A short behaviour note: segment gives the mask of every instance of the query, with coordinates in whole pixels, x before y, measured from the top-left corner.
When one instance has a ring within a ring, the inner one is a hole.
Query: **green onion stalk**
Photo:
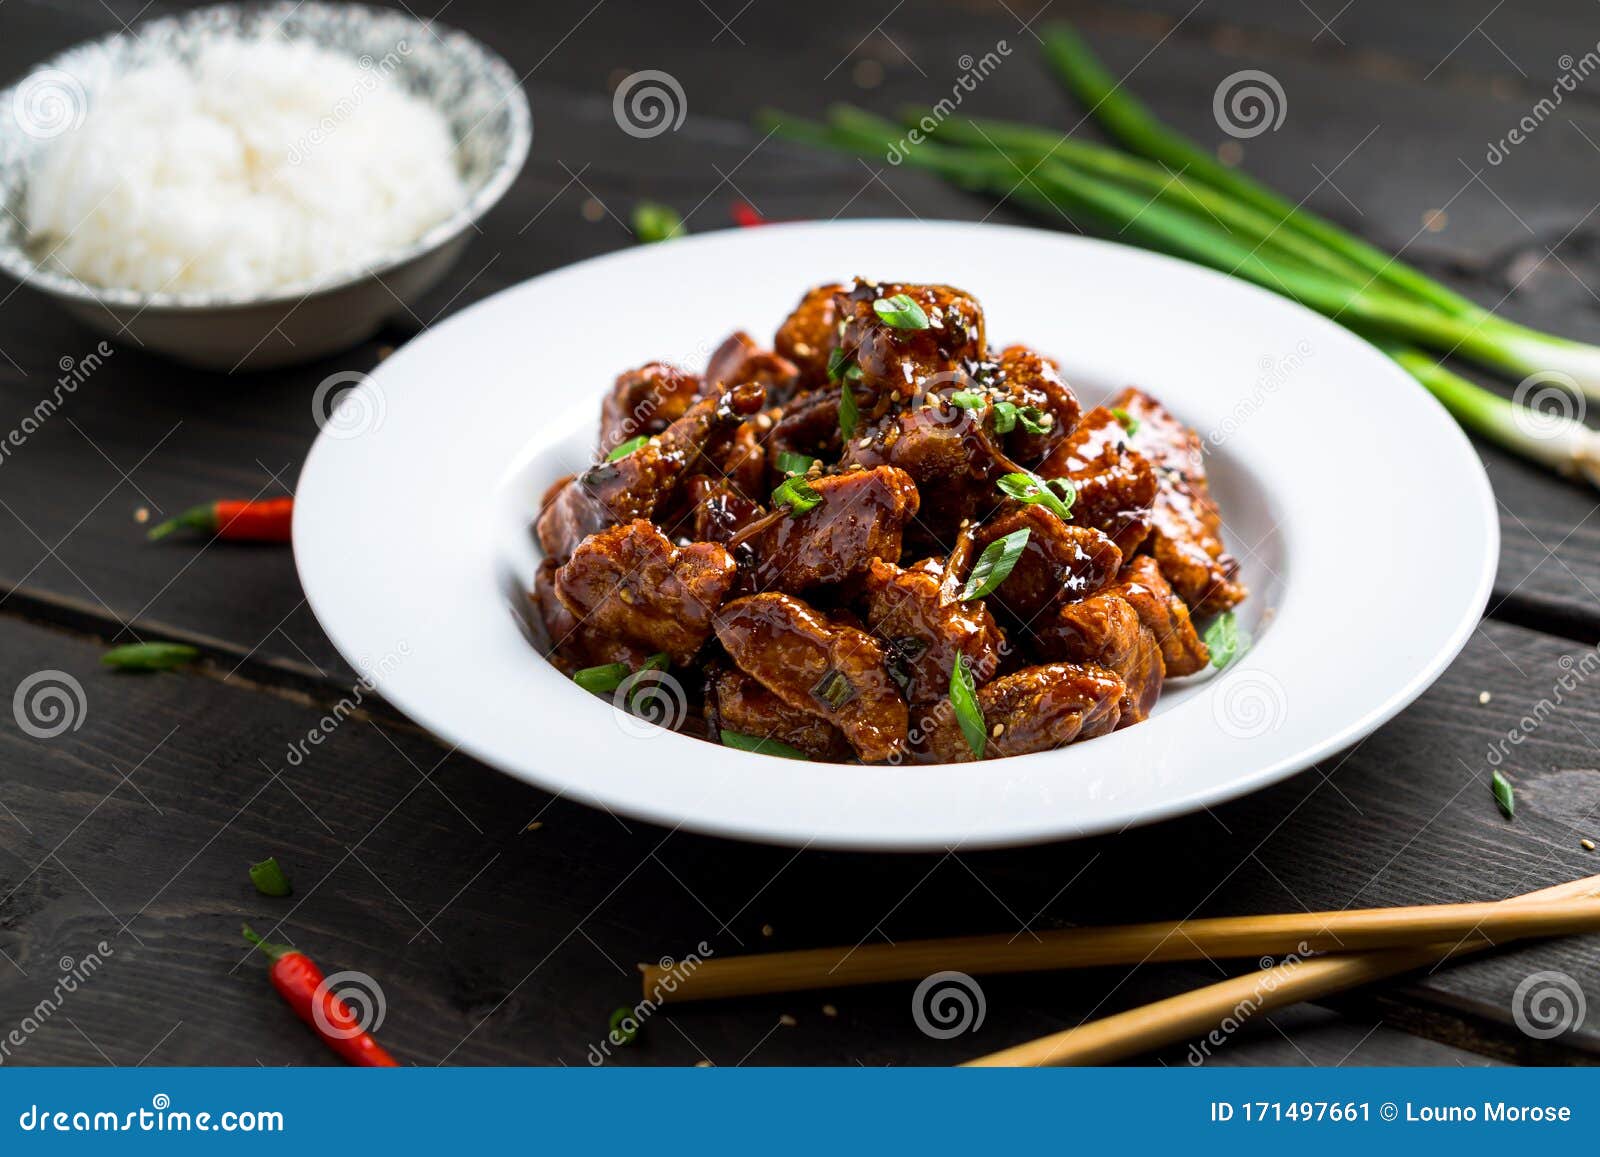
[[[1295,204],[1241,172],[1224,165],[1197,144],[1167,127],[1112,76],[1071,26],[1057,22],[1043,32],[1047,57],[1062,81],[1106,131],[1129,150],[1192,177],[1278,220],[1284,227],[1318,243],[1365,270],[1371,279],[1478,328],[1494,349],[1494,357],[1484,358],[1464,347],[1458,351],[1493,368],[1524,376],[1560,374],[1589,397],[1600,398],[1600,348],[1552,335],[1502,319],[1411,266],[1365,242],[1331,222]]]

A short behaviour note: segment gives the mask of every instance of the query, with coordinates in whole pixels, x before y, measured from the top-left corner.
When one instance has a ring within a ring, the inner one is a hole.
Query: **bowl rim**
[[[506,60],[472,35],[454,27],[421,20],[406,12],[358,2],[325,3],[318,0],[245,1],[216,4],[160,16],[135,26],[139,30],[165,24],[201,23],[219,11],[282,13],[286,16],[320,12],[330,15],[359,11],[366,19],[393,21],[457,46],[476,59],[476,66],[500,91],[511,121],[507,148],[481,186],[452,213],[411,242],[382,254],[380,258],[327,279],[301,282],[262,293],[215,291],[147,292],[117,287],[102,287],[40,265],[22,246],[0,239],[0,269],[24,284],[56,296],[115,310],[190,312],[208,310],[292,306],[366,282],[438,249],[470,227],[500,200],[520,173],[530,151],[533,132],[531,108],[520,82]],[[137,30],[131,27],[82,41],[30,67],[13,83],[0,91],[0,109],[12,105],[19,87],[38,72],[59,68],[63,61],[94,46],[125,40]]]

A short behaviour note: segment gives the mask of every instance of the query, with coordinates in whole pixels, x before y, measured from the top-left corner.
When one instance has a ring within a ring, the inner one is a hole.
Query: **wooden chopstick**
[[[657,965],[640,965],[646,997],[672,1002],[921,979],[937,971],[954,970],[976,975],[1168,961],[1358,951],[1468,940],[1481,947],[1513,939],[1564,934],[1600,928],[1600,899],[1579,897],[1523,907],[1491,902],[1204,919],[1039,932],[1037,940],[1003,936],[982,936],[902,942],[898,944],[819,949],[708,959],[669,987],[657,984],[667,973]]]
[[[1475,938],[1407,948],[1290,961],[1100,1019],[967,1062],[978,1067],[1105,1064],[1206,1033],[1245,1006],[1252,1015],[1340,991],[1492,946],[1484,940]],[[1495,907],[1531,910],[1600,894],[1600,876],[1594,876],[1500,901]],[[1506,939],[1504,930],[1495,939]]]

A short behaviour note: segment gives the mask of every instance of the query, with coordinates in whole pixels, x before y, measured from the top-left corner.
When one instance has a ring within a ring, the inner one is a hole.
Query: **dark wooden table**
[[[676,205],[694,231],[727,227],[730,202],[746,198],[771,217],[902,216],[1027,220],[914,173],[796,149],[750,127],[763,103],[811,113],[840,98],[883,109],[947,94],[964,65],[1004,40],[1013,52],[966,107],[1062,124],[1078,117],[1042,68],[1031,28],[1040,0],[867,3],[817,11],[761,0],[593,0],[525,5],[453,0],[441,18],[488,41],[522,74],[537,120],[532,160],[453,275],[415,313],[362,347],[316,366],[226,379],[119,348],[0,466],[0,699],[40,671],[66,672],[84,687],[86,710],[63,735],[35,739],[0,710],[0,1040],[18,1026],[4,1064],[320,1064],[331,1058],[281,1006],[237,936],[242,920],[278,930],[327,966],[376,976],[387,1002],[382,1038],[415,1064],[585,1064],[613,1009],[636,1000],[634,962],[684,954],[704,939],[719,954],[971,932],[1019,933],[1081,922],[1495,898],[1600,870],[1580,840],[1600,834],[1600,688],[1557,686],[1600,638],[1600,528],[1594,495],[1480,444],[1500,504],[1503,556],[1486,618],[1457,662],[1411,709],[1346,754],[1230,806],[1115,837],[1015,851],[905,856],[796,852],[672,832],[549,797],[448,750],[382,706],[363,711],[297,766],[286,753],[354,683],[305,605],[287,549],[143,544],[137,511],[170,512],[215,496],[290,492],[315,431],[309,395],[330,372],[364,369],[438,319],[523,278],[635,242],[623,222],[643,197]],[[1151,0],[1129,7],[1053,0],[1044,18],[1070,15],[1158,112],[1211,145],[1224,142],[1210,111],[1218,80],[1246,67],[1270,71],[1289,100],[1284,127],[1243,144],[1245,167],[1509,316],[1598,340],[1600,89],[1580,85],[1500,166],[1484,156],[1600,37],[1592,4],[1536,0],[1513,4]],[[913,1026],[909,985],[688,1007],[656,1018],[614,1064],[945,1064],[1196,985],[1221,969],[1172,965],[983,982],[988,1014],[979,1032],[935,1041]],[[1529,974],[1554,969],[1593,990],[1598,936],[1520,949],[1316,1006],[1249,1018],[1209,1064],[1586,1062],[1600,1054],[1600,1019],[1545,1041],[1517,1030],[1512,996]],[[15,428],[98,340],[32,293],[0,285],[0,428]],[[171,5],[133,0],[13,0],[0,9],[0,75]],[[665,69],[682,82],[690,111],[680,131],[645,141],[622,134],[611,117],[611,85],[639,68]],[[1351,602],[1328,610],[1329,647],[1365,596],[1427,599],[1427,576],[1394,574],[1351,533]],[[196,642],[207,660],[183,673],[119,677],[98,664],[104,646],[137,638]],[[1489,750],[1520,730],[1503,766],[1519,791],[1516,821],[1502,819],[1488,792]],[[274,853],[298,885],[286,902],[256,895],[244,867]],[[528,358],[528,389],[561,390],[561,360],[584,352],[555,348]],[[40,1015],[61,973],[95,953],[99,971]],[[1396,494],[1420,519],[1450,494]],[[1146,1061],[1186,1064],[1182,1045]]]

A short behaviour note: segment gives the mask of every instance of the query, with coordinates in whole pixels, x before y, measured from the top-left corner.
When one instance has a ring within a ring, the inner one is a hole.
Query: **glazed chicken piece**
[[[1111,403],[1140,423],[1131,438],[1133,448],[1145,456],[1156,470],[1159,487],[1153,511],[1153,530],[1146,549],[1153,554],[1170,584],[1194,612],[1205,616],[1224,612],[1246,598],[1247,591],[1237,580],[1238,562],[1225,551],[1221,538],[1221,516],[1207,484],[1200,438],[1150,396],[1130,386]]]
[[[707,678],[706,703],[713,735],[725,730],[760,739],[772,739],[798,749],[814,759],[832,762],[844,762],[853,757],[853,751],[840,730],[820,715],[792,707],[756,680],[735,667],[712,669]]]
[[[1012,344],[1001,352],[990,390],[1021,409],[1031,410],[1049,418],[1043,433],[1031,433],[1020,421],[1005,437],[1010,457],[1025,464],[1039,463],[1079,424],[1081,408],[1075,395],[1062,378],[1054,362],[1025,346]]]
[[[782,324],[775,337],[774,346],[776,353],[799,367],[803,387],[816,389],[826,382],[829,358],[837,343],[839,315],[835,302],[836,295],[846,291],[846,287],[836,282],[814,288],[806,293],[797,307]]]
[[[772,435],[777,417],[783,412],[778,407],[759,413],[741,423],[736,429],[726,449],[716,456],[716,467],[729,484],[748,500],[759,502],[768,495],[769,458],[767,444]]]
[[[1156,559],[1150,556],[1140,556],[1132,559],[1104,593],[1118,595],[1131,605],[1143,626],[1151,631],[1161,650],[1167,674],[1174,677],[1190,675],[1204,669],[1210,661],[1209,650],[1193,625],[1188,609],[1167,581]]]
[[[581,668],[621,662],[635,669],[653,652],[622,639],[604,634],[574,615],[558,598],[555,591],[555,576],[558,566],[553,559],[546,559],[539,565],[531,598],[544,630],[543,651],[547,659],[569,676]]]
[[[738,571],[729,551],[719,544],[701,542],[677,548],[649,521],[640,519],[597,533],[584,541],[555,575],[555,594],[570,612],[598,632],[634,643],[651,653],[666,652],[675,666],[687,666],[713,631],[713,618],[732,588]]]
[[[975,298],[950,286],[867,282],[858,279],[848,290],[837,295],[836,308],[845,323],[837,343],[860,369],[862,382],[871,391],[884,391],[907,398],[925,390],[930,377],[963,373],[964,366],[983,361],[986,351],[983,313]],[[922,309],[929,325],[921,329],[898,328],[885,320],[874,307],[874,302],[904,294]]]
[[[866,572],[874,560],[895,561],[901,556],[903,526],[918,511],[918,490],[905,472],[886,466],[808,480],[821,502],[799,515],[776,515],[763,528],[744,539],[756,558],[752,574],[756,589],[800,593],[818,585],[839,583]]]
[[[695,541],[727,544],[741,530],[759,520],[766,512],[762,506],[747,499],[725,482],[717,482],[704,475],[696,475],[689,480],[688,493],[692,508],[692,537]]]
[[[842,444],[839,422],[840,386],[821,388],[801,395],[784,408],[784,413],[776,422],[766,447],[774,462],[781,453],[795,453],[832,462],[839,458]]]
[[[702,398],[660,434],[619,460],[601,462],[548,491],[535,527],[545,555],[564,563],[580,542],[604,528],[635,519],[649,519],[701,457],[702,453],[760,407],[763,398],[759,387],[745,384],[716,397]]]
[[[753,382],[764,387],[769,404],[780,405],[786,401],[796,388],[800,375],[799,367],[792,361],[760,346],[746,332],[737,331],[722,343],[709,358],[703,380],[702,393],[707,395],[744,383]]]
[[[1161,648],[1154,635],[1128,600],[1109,587],[1097,595],[1059,607],[1033,635],[1034,650],[1051,659],[1100,666],[1118,675],[1127,687],[1120,708],[1119,728],[1145,720],[1158,697],[1166,674]]]
[[[1098,667],[1065,663],[1028,667],[979,687],[977,697],[988,736],[984,758],[999,758],[1051,750],[1076,741],[1105,734],[1117,727],[1126,686],[1115,673]],[[976,758],[959,725],[953,709],[947,707],[932,714],[930,724],[919,737],[918,762],[968,762]]]
[[[1147,460],[1132,447],[1126,429],[1108,407],[1098,407],[1083,417],[1077,428],[1037,469],[1042,477],[1068,479],[1077,491],[1073,509],[1073,522],[1098,529],[1111,538],[1128,558],[1148,536],[1158,489],[1157,475]]]
[[[866,574],[867,607],[866,620],[871,632],[885,642],[891,674],[895,674],[912,706],[943,700],[948,696],[951,673],[958,655],[964,655],[978,680],[990,678],[998,671],[1005,637],[980,599],[967,602],[945,598],[941,592],[939,571],[928,568],[903,569],[891,563],[874,560]]]
[[[886,654],[876,638],[854,627],[830,619],[803,602],[787,594],[766,593],[734,599],[717,616],[717,638],[734,662],[790,707],[819,716],[839,728],[863,762],[880,762],[903,754],[908,727],[908,707],[885,666]]]
[[[976,544],[980,548],[1023,528],[1030,530],[1027,542],[1008,577],[986,599],[1001,617],[1017,625],[1029,629],[1059,603],[1081,599],[1100,590],[1120,569],[1123,556],[1112,541],[1096,529],[1065,523],[1041,505],[1014,504],[978,529]]]
[[[619,376],[602,406],[599,447],[602,456],[635,436],[659,434],[682,416],[699,395],[703,384],[699,377],[665,363],[653,362]]]

